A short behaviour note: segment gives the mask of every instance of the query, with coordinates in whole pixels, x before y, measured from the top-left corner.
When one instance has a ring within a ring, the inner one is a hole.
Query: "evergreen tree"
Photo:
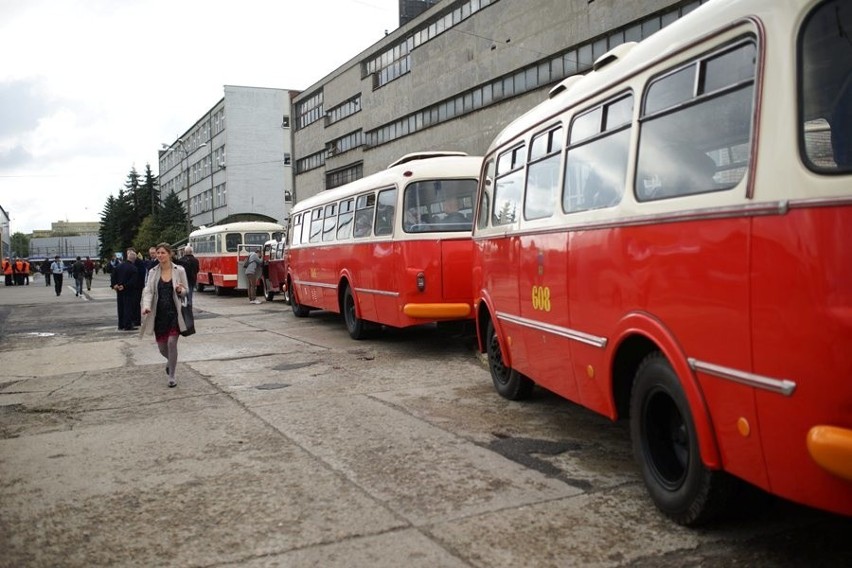
[[[150,200],[146,201],[143,198],[140,180],[140,176],[134,166],[128,174],[124,189],[124,193],[130,206],[131,220],[134,232],[138,228],[147,212],[150,211]]]
[[[162,229],[162,241],[173,244],[186,241],[188,237],[186,230],[188,218],[188,214],[182,203],[176,194],[172,192],[164,198],[161,213],[160,225]]]
[[[140,188],[140,200],[139,204],[141,209],[144,210],[143,219],[149,215],[157,216],[162,206],[160,202],[160,193],[158,185],[158,177],[154,175],[151,169],[150,163],[147,163],[142,184]]]
[[[115,197],[110,195],[107,200],[101,215],[100,222],[99,234],[101,246],[100,254],[101,258],[108,259],[116,252],[116,245],[119,241],[119,226],[116,219],[117,201]]]

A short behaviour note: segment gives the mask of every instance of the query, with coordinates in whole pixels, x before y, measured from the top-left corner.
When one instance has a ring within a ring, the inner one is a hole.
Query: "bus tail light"
[[[426,284],[425,281],[425,275],[423,272],[419,272],[416,277],[416,282],[418,291],[423,292],[425,289]]]

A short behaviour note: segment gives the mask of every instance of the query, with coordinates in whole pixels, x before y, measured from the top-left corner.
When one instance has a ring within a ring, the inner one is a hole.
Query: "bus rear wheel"
[[[493,322],[489,320],[487,328],[487,349],[488,363],[495,389],[502,397],[511,400],[523,400],[529,398],[535,383],[527,377],[505,365],[500,343]]]
[[[350,287],[348,286],[344,290],[343,309],[343,314],[347,330],[352,338],[356,340],[362,339],[366,337],[367,329],[366,323],[361,319],[357,317],[355,301]]]
[[[297,296],[294,290],[290,297],[291,303],[291,308],[295,316],[300,318],[308,316],[310,311],[309,309],[299,303]],[[288,289],[291,289],[292,283],[288,280]]]
[[[634,456],[640,466],[645,484],[654,503],[661,511],[677,523],[688,526],[700,525],[716,518],[727,506],[730,495],[734,488],[734,480],[723,472],[710,470],[701,461],[696,430],[687,399],[676,374],[667,359],[658,351],[645,357],[637,371],[630,402],[630,430]]]
[[[196,283],[196,291],[199,292],[203,292],[205,288],[205,284],[201,283]]]

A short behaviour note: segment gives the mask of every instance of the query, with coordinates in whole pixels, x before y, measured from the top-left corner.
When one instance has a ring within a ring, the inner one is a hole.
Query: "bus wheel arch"
[[[612,418],[628,418],[630,414],[630,401],[640,365],[648,355],[657,351],[664,357],[673,370],[684,392],[698,435],[698,440],[701,457],[704,464],[711,469],[722,469],[721,454],[710,415],[699,384],[687,361],[687,357],[672,334],[656,319],[644,314],[631,314],[622,321],[613,336],[615,353],[612,358],[611,379],[611,390],[617,415]]]

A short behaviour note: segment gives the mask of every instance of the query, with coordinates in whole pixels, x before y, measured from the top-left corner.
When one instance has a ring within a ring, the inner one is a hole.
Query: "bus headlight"
[[[419,272],[416,277],[416,282],[418,291],[423,292],[425,289],[425,275],[423,272]]]

